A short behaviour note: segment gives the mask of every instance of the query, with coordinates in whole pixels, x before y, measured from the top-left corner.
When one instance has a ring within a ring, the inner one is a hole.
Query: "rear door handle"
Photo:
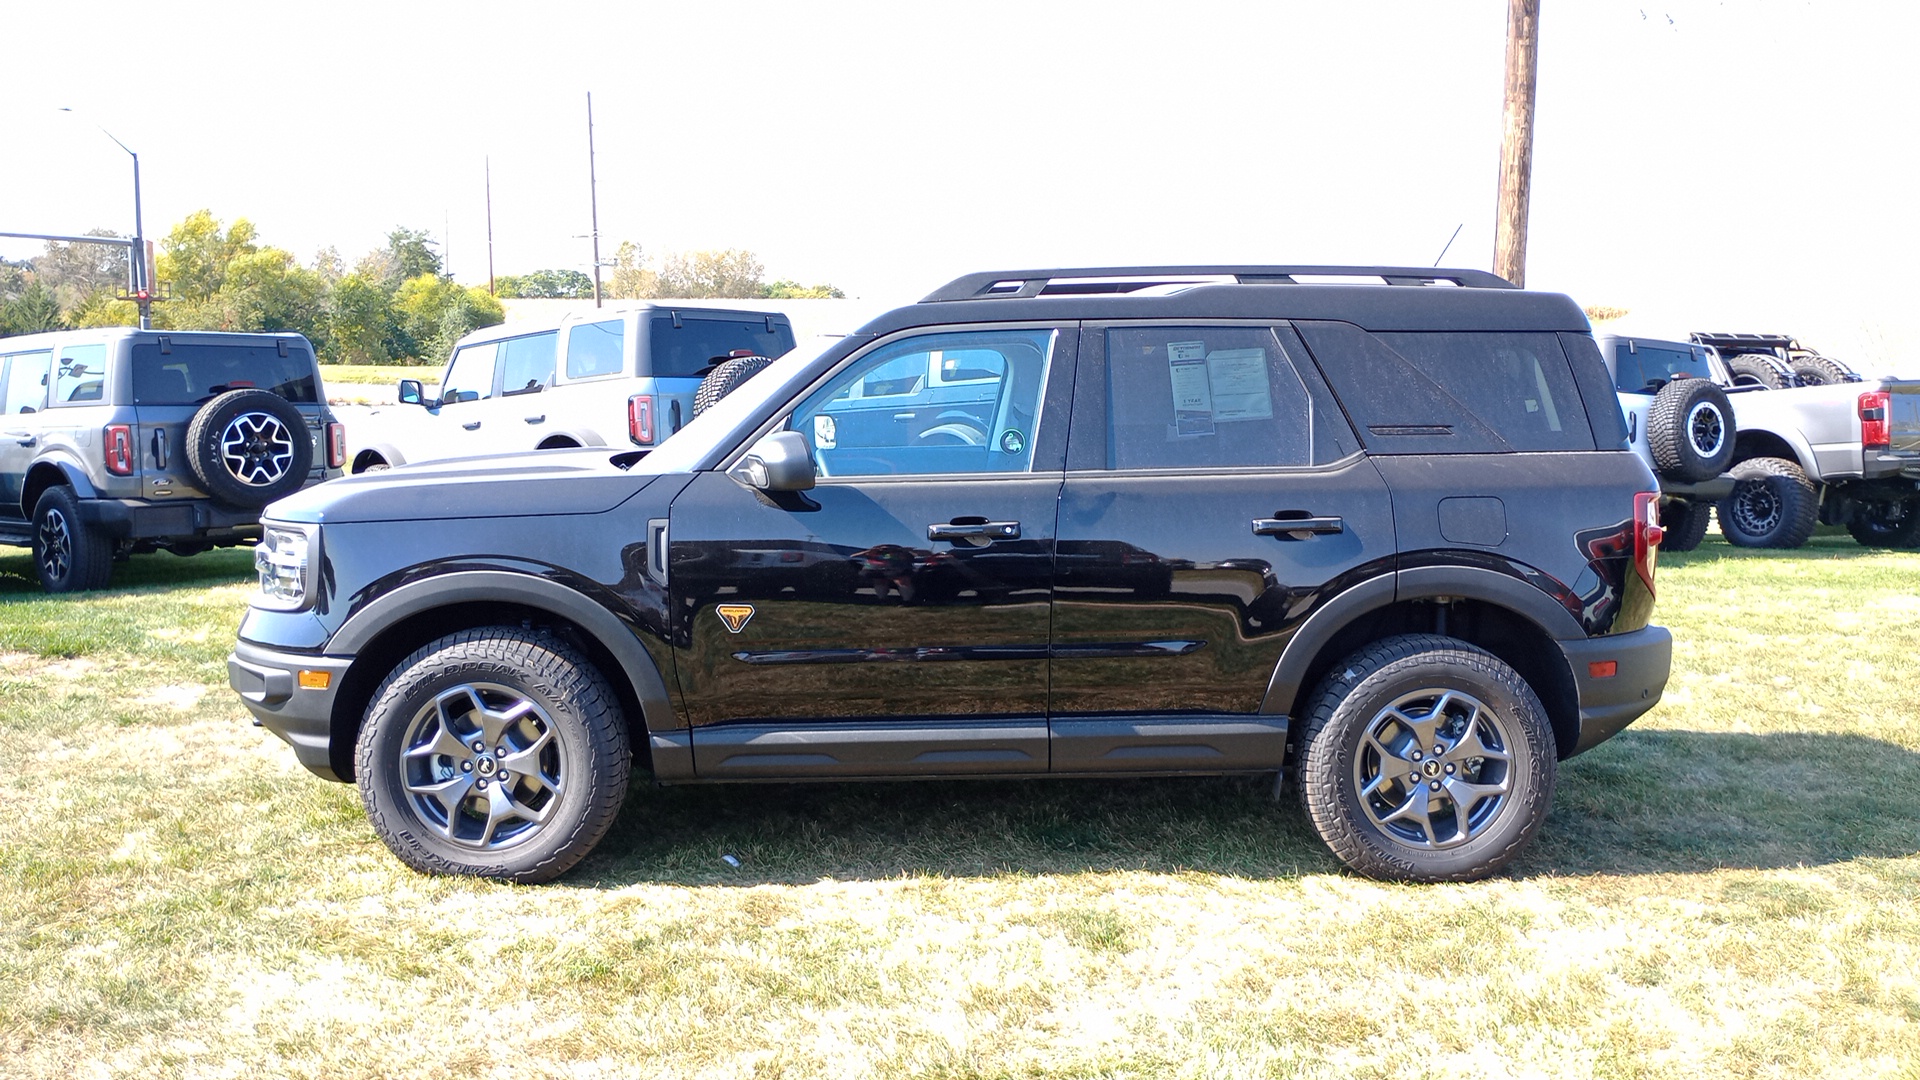
[[[462,425],[464,430],[470,431],[479,429],[481,425],[481,421],[473,421]]]
[[[543,423],[546,418],[544,414],[530,416],[523,418],[526,423],[530,425]]]
[[[1342,517],[1300,517],[1296,518],[1261,518],[1252,520],[1252,530],[1255,535],[1277,536],[1283,539],[1300,540],[1316,534],[1333,534],[1345,531]]]
[[[929,524],[927,534],[930,541],[941,541],[966,542],[983,546],[996,540],[1012,540],[1021,537],[1021,524],[1014,521]]]

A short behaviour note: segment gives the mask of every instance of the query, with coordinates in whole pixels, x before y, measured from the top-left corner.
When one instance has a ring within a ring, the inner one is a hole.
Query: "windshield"
[[[813,361],[845,339],[833,334],[803,342],[688,423],[647,456],[641,466],[644,471],[661,473],[694,471],[712,449],[713,442],[756,413],[770,400],[786,398],[804,380]]]

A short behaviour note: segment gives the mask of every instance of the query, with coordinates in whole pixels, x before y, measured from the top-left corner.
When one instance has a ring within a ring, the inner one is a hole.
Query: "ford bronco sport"
[[[271,501],[339,474],[344,458],[343,431],[326,405],[312,347],[299,334],[251,334],[109,328],[48,333],[0,339],[0,543],[32,547],[40,580],[49,593],[104,588],[115,558],[162,549],[188,556],[214,547],[250,544],[259,537],[260,509]]]
[[[433,463],[340,481],[271,506],[257,557],[260,580],[229,663],[230,682],[254,715],[319,776],[356,782],[375,831],[405,863],[425,871],[547,881],[586,857],[619,812],[633,766],[662,783],[811,779],[1293,773],[1314,826],[1340,860],[1363,874],[1418,881],[1476,879],[1508,863],[1546,819],[1559,763],[1600,743],[1655,705],[1668,677],[1671,637],[1650,622],[1658,530],[1654,476],[1629,450],[1613,389],[1584,315],[1572,301],[1473,271],[1250,266],[997,272],[964,277],[817,353],[779,359],[654,451],[597,449]]]

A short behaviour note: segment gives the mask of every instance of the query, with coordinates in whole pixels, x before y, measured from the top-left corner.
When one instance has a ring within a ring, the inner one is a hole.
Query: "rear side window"
[[[1553,333],[1437,332],[1372,334],[1345,323],[1304,322],[1295,324],[1373,453],[1478,453],[1520,451],[1593,450],[1594,444],[1584,405],[1558,338]]]
[[[1140,469],[1301,467],[1335,460],[1349,451],[1328,416],[1323,416],[1274,332],[1266,327],[1187,326],[1112,329],[1107,332],[1108,468],[1126,470]]]
[[[660,313],[653,316],[648,329],[650,370],[640,373],[657,377],[699,377],[715,362],[736,351],[776,358],[791,350],[795,343],[791,327],[782,320],[764,317],[748,319],[697,318],[685,313]]]
[[[620,373],[624,366],[624,324],[620,319],[573,326],[569,332],[566,352],[565,373],[570,380]]]
[[[138,405],[193,405],[234,389],[262,389],[295,403],[316,403],[318,398],[313,357],[304,347],[290,345],[283,357],[278,343],[255,345],[196,344],[172,340],[164,350],[160,344],[135,344],[132,348],[133,402]]]
[[[9,358],[0,358],[0,366],[5,368],[5,385],[0,387],[0,411],[9,414],[25,414],[38,412],[46,407],[48,374],[50,369],[51,351],[16,354]]]

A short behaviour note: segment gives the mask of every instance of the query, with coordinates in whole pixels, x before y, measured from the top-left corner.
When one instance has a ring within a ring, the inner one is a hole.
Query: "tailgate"
[[[1889,425],[1889,452],[1920,462],[1920,381],[1909,380],[1897,381],[1890,380],[1884,383],[1889,395],[1888,421]]]

